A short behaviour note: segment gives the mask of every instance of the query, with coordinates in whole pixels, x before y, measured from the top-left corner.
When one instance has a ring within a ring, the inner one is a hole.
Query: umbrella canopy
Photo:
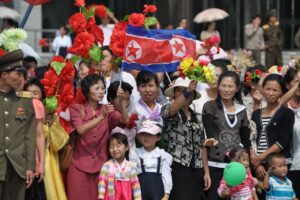
[[[23,42],[19,44],[19,48],[23,51],[24,55],[24,57],[29,56],[36,58],[38,60],[40,60],[40,57],[34,49],[29,45]]]
[[[16,11],[10,8],[4,6],[0,6],[0,18],[8,18],[16,20],[20,18],[20,14]]]
[[[193,21],[197,23],[201,23],[210,22],[214,21],[221,20],[229,16],[229,14],[223,10],[216,8],[210,8],[201,12],[196,15]]]

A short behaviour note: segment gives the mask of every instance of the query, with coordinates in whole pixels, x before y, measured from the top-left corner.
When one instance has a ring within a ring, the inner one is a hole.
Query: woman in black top
[[[267,104],[266,108],[260,109],[255,111],[252,116],[252,120],[256,123],[257,135],[257,154],[251,155],[251,162],[255,169],[256,174],[259,179],[263,179],[267,171],[263,165],[264,161],[270,154],[275,153],[279,153],[283,154],[287,158],[291,158],[291,154],[290,150],[292,141],[293,132],[293,128],[295,117],[293,111],[285,107],[281,106],[278,100],[281,97],[285,90],[285,84],[282,76],[278,74],[271,74],[266,77],[263,83],[263,94],[266,100]]]
[[[217,192],[220,181],[223,175],[223,171],[226,165],[225,158],[226,153],[241,143],[245,149],[250,149],[251,145],[249,138],[250,136],[250,131],[248,127],[249,123],[247,117],[246,108],[242,105],[241,95],[239,91],[240,85],[240,80],[238,76],[235,72],[229,71],[221,74],[218,81],[218,95],[216,100],[207,102],[203,108],[203,123],[207,137],[210,138],[215,138],[219,143],[217,146],[208,148],[209,169],[212,182],[211,187],[207,194],[207,199],[211,200],[220,199]]]

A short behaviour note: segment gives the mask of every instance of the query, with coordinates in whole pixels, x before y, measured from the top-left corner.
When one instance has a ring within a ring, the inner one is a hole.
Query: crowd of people
[[[43,200],[83,200],[87,199],[122,200],[188,200],[205,199],[209,200],[226,199],[271,200],[280,199],[295,200],[300,198],[300,144],[300,58],[293,58],[287,67],[268,65],[253,65],[241,70],[241,66],[229,67],[233,64],[230,59],[215,59],[210,62],[215,66],[215,82],[207,84],[181,77],[177,71],[170,73],[133,70],[122,71],[116,62],[116,57],[108,46],[101,46],[104,59],[98,63],[87,59],[78,62],[73,68],[75,75],[71,80],[75,90],[70,92],[76,96],[65,110],[51,110],[48,96],[49,84],[45,84],[45,74],[53,65],[57,71],[63,61],[52,61],[51,65],[37,68],[37,62],[31,57],[24,58],[21,49],[0,55],[0,126],[0,200]],[[258,45],[246,47],[253,52],[253,58],[260,59],[259,51],[263,48],[271,49],[270,56],[279,59],[280,44],[262,40],[263,31],[259,26],[259,17],[255,16],[252,24],[245,27],[247,38]],[[226,166],[232,162],[242,163],[246,171],[246,177],[241,184],[235,186],[229,185],[223,177]],[[67,50],[71,45],[71,39],[62,27],[58,36],[53,43],[56,54],[67,56]],[[71,143],[71,138],[75,141],[69,163],[62,159],[63,150]],[[204,40],[218,33],[213,22],[201,36]],[[278,31],[274,15],[269,15],[273,25],[263,28]],[[197,56],[201,56],[200,50]]]

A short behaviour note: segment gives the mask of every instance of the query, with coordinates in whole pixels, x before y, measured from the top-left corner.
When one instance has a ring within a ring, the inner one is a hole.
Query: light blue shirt
[[[266,191],[266,200],[291,200],[291,199],[296,197],[295,193],[292,186],[292,182],[286,177],[284,177],[285,179],[285,181],[280,180],[280,179],[275,176],[271,176],[269,180],[270,187],[269,190]]]

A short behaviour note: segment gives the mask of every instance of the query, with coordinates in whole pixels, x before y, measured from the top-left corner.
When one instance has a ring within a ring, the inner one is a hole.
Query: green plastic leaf
[[[130,15],[125,15],[123,19],[123,21],[127,21]]]
[[[114,62],[116,65],[120,65],[122,62],[122,57],[117,57],[114,61]]]
[[[54,96],[49,96],[51,97],[47,97],[44,101],[44,103],[50,112],[54,112],[58,106],[58,102],[56,97]]]
[[[65,67],[66,63],[63,63],[54,61],[54,62],[51,63],[51,65],[55,71],[58,76],[59,76],[63,68]]]
[[[87,21],[88,18],[89,20],[89,18],[94,16],[95,11],[95,7],[89,8],[91,9],[87,9],[84,7],[82,7],[82,11]]]
[[[104,57],[104,56],[101,49],[96,45],[93,45],[93,46],[89,51],[90,58],[95,62],[98,63],[105,58]]]
[[[78,61],[82,60],[81,56],[75,55],[73,55],[70,60],[71,60],[72,64],[76,64]]]
[[[159,22],[158,21],[156,17],[147,17],[144,22],[144,24],[145,28],[150,29],[148,28],[155,25]]]

